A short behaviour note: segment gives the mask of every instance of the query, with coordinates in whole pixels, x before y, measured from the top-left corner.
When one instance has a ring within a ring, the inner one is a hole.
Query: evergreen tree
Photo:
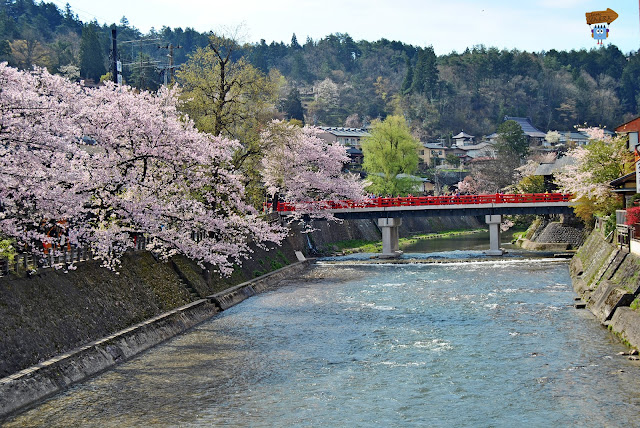
[[[282,107],[283,112],[285,113],[288,119],[293,119],[300,120],[304,125],[304,110],[301,101],[299,92],[297,88],[292,88],[287,97],[283,102]]]
[[[640,54],[636,53],[629,58],[629,60],[623,70],[620,82],[620,90],[622,103],[625,110],[634,114],[636,114],[640,111],[638,107],[640,100]]]
[[[498,128],[498,141],[495,147],[497,148],[498,154],[502,154],[510,156],[515,156],[519,159],[523,159],[528,154],[529,147],[527,139],[520,125],[511,119],[502,123]]]
[[[291,40],[291,48],[295,50],[299,50],[302,49],[302,46],[298,43],[297,38],[295,33],[293,33]]]
[[[267,74],[269,69],[268,65],[268,61],[269,47],[264,39],[261,39],[259,44],[254,46],[251,52],[250,59],[251,64],[259,70]]]
[[[80,73],[82,78],[91,79],[98,83],[101,76],[106,73],[105,59],[95,23],[90,23],[83,27],[80,45]]]
[[[437,58],[432,46],[426,48],[419,51],[418,58],[412,77],[411,92],[414,93],[426,95],[433,99],[434,96],[439,76],[437,66],[436,67]]]
[[[407,58],[406,62],[407,70],[404,81],[403,82],[401,90],[402,90],[402,93],[406,95],[410,93],[413,81],[413,73],[414,71],[409,58]]]

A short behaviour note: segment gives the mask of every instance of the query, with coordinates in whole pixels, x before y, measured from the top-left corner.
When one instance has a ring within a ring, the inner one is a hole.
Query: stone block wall
[[[621,249],[606,241],[600,231],[594,230],[569,264],[574,289],[585,303],[587,308],[593,313],[600,322],[608,326],[628,342],[633,347],[640,348],[640,312],[631,309],[631,305],[640,295],[640,258]]]

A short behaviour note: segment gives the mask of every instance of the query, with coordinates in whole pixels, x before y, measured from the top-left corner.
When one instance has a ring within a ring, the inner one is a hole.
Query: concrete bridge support
[[[489,225],[490,243],[490,247],[489,251],[484,252],[488,255],[494,255],[498,256],[503,255],[503,251],[500,247],[500,225],[502,221],[502,215],[486,215],[485,218],[486,223]]]
[[[402,218],[378,218],[378,226],[380,227],[382,234],[383,250],[379,257],[382,258],[398,258],[402,253],[399,249],[399,239],[398,228],[402,223]]]

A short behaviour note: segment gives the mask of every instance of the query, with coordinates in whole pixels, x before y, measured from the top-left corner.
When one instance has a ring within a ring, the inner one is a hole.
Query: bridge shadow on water
[[[400,249],[404,252],[398,259],[378,259],[376,253],[357,253],[341,256],[323,257],[319,261],[330,262],[364,262],[387,263],[434,262],[462,262],[483,261],[488,260],[492,261],[539,258],[557,258],[557,253],[546,251],[533,251],[525,250],[512,244],[513,232],[508,230],[501,235],[502,241],[500,245],[506,252],[501,256],[489,256],[484,252],[489,249],[489,231],[442,237],[430,239],[419,239],[409,244],[400,245]]]

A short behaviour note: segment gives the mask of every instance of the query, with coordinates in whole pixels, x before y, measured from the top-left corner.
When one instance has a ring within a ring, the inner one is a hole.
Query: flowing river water
[[[574,309],[572,288],[566,261],[526,257],[517,253],[490,261],[479,260],[480,251],[435,253],[441,259],[463,258],[465,262],[392,264],[369,264],[366,255],[322,261],[303,278],[291,279],[276,290],[252,298],[143,355],[69,390],[6,422],[6,426],[89,426],[112,427],[164,426],[339,427],[518,427],[631,427],[640,424],[640,364],[617,354],[628,349],[584,310]]]

